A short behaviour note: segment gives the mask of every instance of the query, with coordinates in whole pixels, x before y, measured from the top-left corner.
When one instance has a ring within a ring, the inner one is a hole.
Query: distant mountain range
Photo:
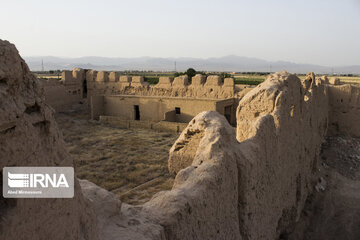
[[[223,57],[202,59],[200,58],[160,58],[150,57],[128,58],[112,58],[91,56],[78,58],[64,58],[48,56],[38,57],[26,57],[24,58],[32,71],[41,71],[43,60],[44,70],[65,70],[77,67],[88,69],[113,71],[136,70],[171,71],[175,71],[175,61],[177,71],[184,71],[191,67],[199,71],[215,71],[238,72],[264,72],[285,70],[294,73],[305,73],[309,72],[324,73],[333,73],[360,74],[360,65],[346,66],[338,66],[330,67],[308,64],[301,64],[283,61],[275,61],[273,62],[255,58],[242,57],[233,55]]]

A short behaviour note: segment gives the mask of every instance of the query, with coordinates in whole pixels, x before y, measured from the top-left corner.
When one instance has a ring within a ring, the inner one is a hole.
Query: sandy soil
[[[301,218],[295,229],[294,233],[288,239],[307,239],[311,240],[330,239],[339,240],[343,239],[356,240],[360,239],[360,139],[356,139],[349,137],[339,136],[337,137],[329,137],[323,145],[321,157],[323,161],[319,170],[319,180],[317,187],[313,195],[309,197]]]
[[[168,173],[167,164],[169,150],[174,142],[178,138],[178,134],[141,129],[121,129],[90,120],[86,111],[81,111],[77,110],[76,112],[60,113],[56,113],[56,119],[64,137],[68,150],[74,159],[78,178],[82,179],[86,179],[104,188],[117,194],[122,201],[133,204],[140,204],[146,202],[156,193],[162,190],[166,190],[171,189],[173,182],[173,177]]]

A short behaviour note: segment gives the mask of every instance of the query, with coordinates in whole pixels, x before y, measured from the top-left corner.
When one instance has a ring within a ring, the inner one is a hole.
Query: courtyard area
[[[56,113],[56,119],[63,134],[66,145],[75,162],[77,177],[81,179],[86,179],[114,193],[124,202],[134,204],[140,204],[146,202],[156,193],[163,190],[171,189],[173,182],[173,177],[168,173],[167,164],[169,150],[179,135],[175,133],[161,132],[145,129],[122,129],[118,128],[91,120],[85,111],[70,113]]]

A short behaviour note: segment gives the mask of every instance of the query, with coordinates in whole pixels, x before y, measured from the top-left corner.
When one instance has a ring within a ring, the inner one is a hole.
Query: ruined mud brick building
[[[317,180],[317,170],[322,161],[319,155],[321,144],[326,136],[341,134],[360,137],[360,87],[349,85],[332,86],[310,74],[304,81],[292,74],[282,72],[269,75],[265,81],[241,98],[236,111],[237,126],[235,132],[224,116],[215,111],[202,112],[191,120],[171,149],[169,159],[169,170],[176,174],[172,190],[157,193],[150,201],[142,205],[134,206],[123,203],[113,194],[88,181],[75,179],[75,195],[73,199],[0,199],[0,239],[92,239],[150,239],[154,240],[195,239],[277,239],[289,235],[300,217],[306,201],[313,190]],[[73,166],[73,160],[67,151],[63,140],[54,118],[54,111],[45,101],[44,89],[39,80],[32,74],[14,46],[6,41],[0,41],[0,168],[7,166]],[[87,90],[88,95],[91,90],[90,83]],[[128,91],[139,91],[134,88]]]
[[[169,77],[160,77],[158,84],[152,86],[141,76],[125,76],[115,72],[98,71],[76,68],[72,71],[62,71],[62,84],[53,81],[45,82],[46,101],[57,110],[66,110],[75,102],[87,98],[91,113],[91,118],[115,124],[121,127],[141,127],[162,130],[182,131],[194,116],[203,111],[216,111],[225,117],[232,126],[236,126],[236,108],[240,100],[251,88],[241,88],[235,85],[233,77],[223,79],[215,75],[208,77],[198,74],[191,79],[191,83],[186,75],[180,76],[174,79]],[[329,80],[325,76],[317,79],[323,83],[329,84]],[[337,84],[336,78],[332,83]]]
[[[74,100],[75,95],[75,101],[85,98],[88,99],[91,111],[92,118],[110,122],[125,126],[130,125],[152,128],[178,129],[182,130],[191,119],[199,113],[203,111],[216,111],[225,116],[231,125],[236,126],[235,111],[238,101],[237,92],[235,87],[233,78],[227,78],[223,80],[218,76],[212,76],[206,77],[199,74],[192,78],[191,85],[186,75],[173,79],[169,77],[160,77],[158,84],[151,86],[146,82],[142,76],[123,76],[116,72],[111,72],[88,70],[76,68],[72,71],[63,71],[62,76],[63,85],[57,89],[63,102],[62,106],[58,106],[59,97],[54,97],[57,95],[51,87],[49,83],[46,83],[46,99],[55,109],[58,107],[63,110],[67,100],[71,104]],[[64,98],[63,95],[68,95],[70,98]]]

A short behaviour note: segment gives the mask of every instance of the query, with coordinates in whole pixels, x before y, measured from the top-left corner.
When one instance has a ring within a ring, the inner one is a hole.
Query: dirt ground
[[[140,129],[121,129],[90,120],[86,111],[78,111],[63,113],[56,113],[56,120],[63,134],[68,150],[74,159],[78,178],[82,179],[86,179],[106,189],[115,193],[122,201],[133,204],[140,204],[146,202],[156,193],[162,190],[170,190],[173,184],[173,178],[168,172],[167,163],[169,150],[179,135],[174,133],[162,132],[157,132],[152,130]]]
[[[318,240],[322,239],[331,240],[340,240],[344,239],[352,240],[356,240],[360,239],[360,140],[345,136],[338,136],[336,137],[328,137],[322,147],[321,157],[323,161],[319,170],[319,181],[313,195],[308,198],[306,205],[299,223],[296,225],[295,230],[289,239],[299,239]]]

